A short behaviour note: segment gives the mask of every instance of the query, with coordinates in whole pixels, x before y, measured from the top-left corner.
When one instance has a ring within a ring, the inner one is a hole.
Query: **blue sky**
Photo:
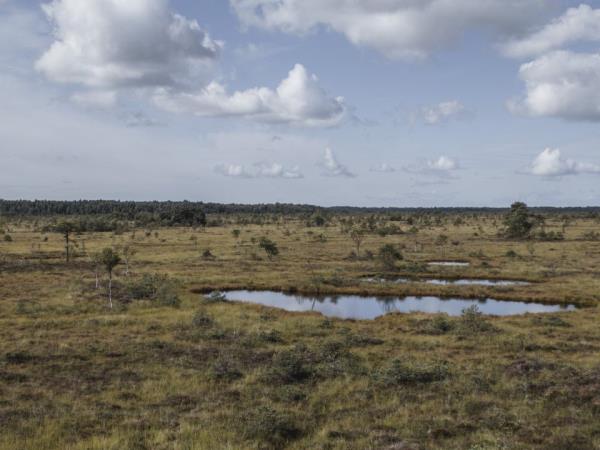
[[[426,0],[418,3],[399,0],[354,1],[346,0],[90,0],[84,3],[77,0],[0,0],[0,198],[78,199],[83,198],[190,200],[251,203],[276,202],[369,206],[505,206],[518,199],[533,205],[600,205],[600,55],[600,12],[591,4],[554,0]]]

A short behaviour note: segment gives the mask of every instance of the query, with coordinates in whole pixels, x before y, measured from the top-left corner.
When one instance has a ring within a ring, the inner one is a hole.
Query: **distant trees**
[[[111,309],[113,308],[112,295],[112,277],[114,268],[121,262],[121,258],[118,253],[111,248],[105,248],[102,252],[100,256],[100,261],[102,265],[107,273],[109,277],[108,292],[109,304]]]
[[[137,250],[133,247],[130,245],[126,244],[116,249],[121,252],[123,256],[123,260],[125,264],[125,276],[129,276],[129,272],[130,262],[137,252]]]
[[[94,270],[95,280],[95,290],[99,289],[99,273],[101,269],[103,264],[102,259],[102,254],[100,253],[95,253],[91,255],[90,256],[90,261],[92,265]]]
[[[353,242],[355,246],[356,250],[356,257],[360,257],[360,248],[366,236],[366,230],[362,227],[353,227],[349,233],[350,238]]]
[[[79,229],[74,222],[70,221],[62,221],[54,226],[54,231],[63,235],[65,242],[66,262],[68,263],[70,259],[70,235]]]
[[[445,257],[445,247],[449,241],[449,237],[447,235],[441,234],[436,238],[435,244],[441,249],[442,257]]]
[[[523,239],[529,237],[535,223],[530,213],[526,204],[522,202],[516,202],[511,205],[511,209],[504,219],[504,236],[511,239]]]

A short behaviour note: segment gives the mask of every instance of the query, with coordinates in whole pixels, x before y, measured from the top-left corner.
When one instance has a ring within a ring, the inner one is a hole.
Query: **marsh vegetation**
[[[600,215],[594,210],[526,211],[527,233],[517,236],[506,234],[509,211],[380,211],[303,209],[271,211],[196,209],[198,205],[152,206],[157,211],[120,207],[103,211],[56,211],[46,205],[43,214],[30,204],[8,205],[1,220],[0,252],[0,449],[264,449],[594,449],[600,446],[600,275],[598,271]],[[457,315],[393,312],[368,320],[347,320],[228,300],[230,290],[282,292],[298,296],[427,297],[498,300],[498,308],[510,309],[510,301],[580,307],[573,311],[495,317],[482,314],[482,307],[463,306]],[[394,280],[517,280],[529,283],[365,283],[366,277]],[[77,224],[66,243],[62,220]],[[469,263],[459,266],[428,264],[443,261]],[[112,224],[109,229],[89,224]]]

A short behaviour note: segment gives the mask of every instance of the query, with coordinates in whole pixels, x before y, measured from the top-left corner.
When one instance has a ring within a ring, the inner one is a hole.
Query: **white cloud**
[[[55,0],[41,6],[54,27],[54,42],[36,63],[36,68],[53,81],[102,88],[170,86],[184,84],[206,69],[207,64],[217,57],[221,44],[211,39],[195,20],[190,20],[169,10],[169,0],[59,0]]]
[[[456,170],[460,167],[457,161],[449,157],[445,156],[440,156],[438,159],[432,160],[427,161],[427,168],[434,171],[447,172]]]
[[[324,154],[323,161],[319,165],[322,167],[324,176],[333,177],[343,177],[352,178],[357,177],[347,167],[339,162],[336,157],[334,153],[330,148],[326,148]]]
[[[252,178],[252,176],[243,165],[231,164],[220,164],[214,167],[214,172],[221,175],[228,177],[241,178]]]
[[[219,174],[224,176],[238,178],[271,178],[294,179],[300,179],[304,177],[298,166],[287,168],[283,165],[279,163],[274,163],[260,162],[255,164],[252,169],[247,169],[245,166],[236,164],[220,164],[214,167],[214,171]]]
[[[462,115],[466,112],[465,106],[457,100],[451,100],[453,101],[442,102],[433,106],[423,107],[415,116],[419,117],[425,124],[434,125],[449,121],[450,119],[458,117]]]
[[[587,173],[600,174],[600,165],[578,162],[571,159],[566,159],[562,158],[560,149],[555,149],[547,148],[536,157],[531,166],[530,173],[537,176],[552,177]]]
[[[298,179],[303,178],[303,175],[300,171],[299,167],[295,166],[290,168],[287,168],[281,164],[277,163],[268,163],[263,162],[255,164],[256,174],[257,177],[275,178]]]
[[[286,123],[307,126],[334,126],[341,122],[347,111],[343,98],[339,97],[335,98],[331,97],[321,88],[315,75],[310,75],[302,65],[297,64],[275,90],[266,87],[254,88],[229,94],[223,85],[213,82],[203,89],[196,93],[178,92],[167,89],[159,89],[154,96],[154,101],[159,107],[172,112],[187,112],[203,117],[241,117],[269,123]]]
[[[387,173],[392,173],[396,171],[394,168],[387,163],[382,163],[378,165],[371,167],[370,171],[372,172]]]
[[[361,1],[353,0],[229,0],[242,24],[291,33],[304,34],[322,26],[343,34],[352,44],[373,48],[389,58],[414,60],[425,58],[433,51],[447,46],[460,39],[467,30],[486,28],[504,35],[511,35],[526,28],[544,11],[544,7],[550,4],[550,0],[420,0],[416,1],[380,0]]]
[[[540,55],[549,51],[558,49],[568,44],[579,41],[600,41],[600,9],[593,9],[589,5],[583,4],[576,8],[570,8],[560,17],[556,19],[538,31],[522,39],[512,41],[504,46],[504,52],[509,56],[519,58]]]
[[[531,62],[522,65],[519,72],[521,79],[527,84],[525,98],[509,102],[509,109],[516,113],[523,113],[535,116],[547,116],[573,120],[600,121],[600,54],[580,53],[575,53],[568,51],[555,51],[540,57]]]

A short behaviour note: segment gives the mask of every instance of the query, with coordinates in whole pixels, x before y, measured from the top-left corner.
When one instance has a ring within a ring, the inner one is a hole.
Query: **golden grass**
[[[83,254],[69,264],[63,262],[61,236],[47,233],[47,242],[28,222],[8,225],[14,242],[0,241],[0,449],[242,449],[253,448],[328,449],[410,448],[429,449],[600,449],[600,313],[599,243],[580,240],[585,233],[599,228],[595,221],[580,219],[566,228],[566,241],[528,243],[499,240],[491,218],[479,217],[457,227],[449,224],[420,229],[418,233],[389,236],[368,235],[360,252],[376,252],[385,242],[402,246],[405,260],[399,264],[398,275],[531,280],[533,285],[508,287],[406,285],[382,286],[359,283],[363,276],[386,273],[376,260],[347,260],[354,244],[335,226],[310,228],[288,218],[279,225],[227,226],[203,230],[161,229],[147,237],[142,229],[120,235],[96,233],[75,237],[81,251],[84,240],[87,253],[127,242],[138,251],[131,263],[132,280],[156,271],[180,280],[181,308],[160,307],[146,301],[127,303],[109,311],[103,290],[95,292],[93,270]],[[482,297],[575,303],[588,307],[572,313],[482,319],[491,329],[468,329],[460,318],[447,319],[452,328],[441,332],[434,317],[423,314],[392,314],[373,321],[326,320],[318,314],[298,314],[252,305],[202,302],[201,290],[226,288],[282,289],[311,292]],[[408,273],[417,263],[441,259],[470,261],[468,268],[435,268]],[[298,358],[310,375],[295,381],[282,381],[278,371],[296,369],[285,357]],[[255,243],[263,235],[277,242],[281,255],[269,261]],[[443,363],[449,372],[439,380],[420,379],[421,365],[435,367]],[[389,368],[395,358],[406,364],[407,377],[397,376]],[[212,321],[205,326],[193,326],[193,317],[199,309]],[[439,248],[434,241],[442,233],[458,244]],[[203,250],[210,249],[215,259],[203,259]],[[117,284],[129,282],[117,269]],[[240,238],[233,237],[232,229],[241,229]],[[560,229],[558,219],[547,228]],[[519,256],[506,256],[511,249]]]

